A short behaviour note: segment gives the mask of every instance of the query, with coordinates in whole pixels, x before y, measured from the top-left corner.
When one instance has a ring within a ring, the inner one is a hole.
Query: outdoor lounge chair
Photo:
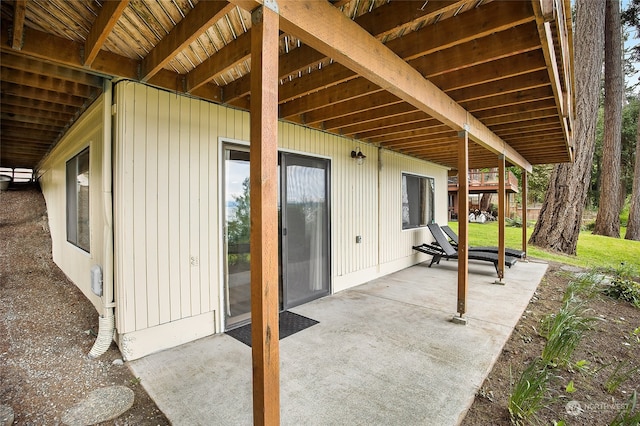
[[[436,244],[428,244],[424,243],[420,245],[411,247],[415,250],[433,256],[429,265],[430,268],[434,263],[438,264],[442,258],[449,259],[458,259],[458,252],[450,243],[448,239],[440,227],[436,224],[429,224],[428,227],[436,240]],[[493,263],[497,274],[499,275],[498,263],[499,261],[497,253],[478,251],[468,251],[468,260],[474,260],[485,261]],[[509,268],[518,262],[518,258],[511,256],[505,256],[505,263]]]
[[[451,241],[450,242],[452,246],[457,249],[458,243],[458,237],[456,233],[447,225],[441,227],[442,231],[444,232]],[[505,248],[505,255],[522,259],[526,258],[526,252],[517,249]],[[471,251],[478,251],[494,253],[498,253],[498,247],[485,246],[477,247],[473,246],[468,249],[471,253]]]

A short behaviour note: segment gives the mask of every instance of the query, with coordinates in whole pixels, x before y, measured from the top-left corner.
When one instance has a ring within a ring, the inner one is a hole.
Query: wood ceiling
[[[175,92],[242,109],[249,109],[249,91],[251,18],[244,1],[174,0],[73,0],[2,1],[0,167],[34,167],[102,91],[103,78],[130,79]],[[571,160],[572,94],[571,24],[566,0],[497,1],[483,0],[432,1],[340,0],[328,2],[347,20],[351,20],[377,39],[381,49],[389,49],[505,142],[531,164],[565,162]],[[456,168],[458,131],[360,75],[291,34],[281,32],[279,114],[282,119],[345,136]],[[471,142],[469,167],[491,167],[497,165],[497,153]]]

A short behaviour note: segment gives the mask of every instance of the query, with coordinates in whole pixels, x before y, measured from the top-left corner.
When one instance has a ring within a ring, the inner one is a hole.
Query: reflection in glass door
[[[329,211],[328,196],[328,161],[319,159],[290,154],[282,154],[281,161],[282,208],[281,213],[282,227],[282,280],[283,308],[286,309],[329,294],[329,224],[328,215]]]
[[[280,222],[279,255],[279,309],[286,309],[326,295],[330,293],[328,196],[329,180],[328,161],[298,155],[281,153],[279,164],[279,184],[278,205]],[[249,152],[230,147],[224,149],[224,191],[225,213],[224,235],[225,263],[225,322],[227,330],[250,321],[251,310],[250,233]]]
[[[247,321],[250,317],[250,251],[249,240],[250,236],[249,185],[249,152],[229,149],[225,149],[224,177],[225,227],[225,276],[226,322],[227,326]]]

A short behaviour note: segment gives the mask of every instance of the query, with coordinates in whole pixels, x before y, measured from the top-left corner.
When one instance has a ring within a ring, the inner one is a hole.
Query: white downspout
[[[113,248],[113,210],[112,187],[112,119],[111,109],[112,99],[112,81],[105,79],[103,94],[103,128],[102,186],[104,226],[103,231],[103,249],[104,263],[102,269],[103,292],[102,297],[103,312],[99,319],[99,329],[97,338],[88,356],[93,359],[98,357],[105,353],[113,340],[115,330],[113,264],[114,253]]]

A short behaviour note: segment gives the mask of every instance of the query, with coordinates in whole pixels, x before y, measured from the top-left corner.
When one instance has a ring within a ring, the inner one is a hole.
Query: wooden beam
[[[528,52],[511,58],[501,59],[469,68],[468,72],[439,75],[432,77],[426,76],[446,93],[455,93],[455,99],[462,105],[466,102],[481,102],[487,97],[495,97],[497,84],[499,84],[502,96],[518,97],[527,90],[530,80],[525,75],[531,75],[531,70],[540,70],[539,80],[535,80],[534,85],[538,86],[546,81],[546,73],[541,55]],[[386,104],[397,103],[399,98],[386,92],[380,93],[382,89],[365,79],[359,78],[299,98],[294,92],[288,95],[296,98],[280,105],[281,118],[290,119],[295,114],[306,113],[303,123],[310,124],[331,120],[344,115],[357,114],[353,111],[362,111],[362,105],[366,105],[370,109]],[[346,127],[341,125],[336,126],[325,123],[325,129]],[[354,124],[359,120],[350,120],[346,126]],[[553,98],[549,87],[549,97]],[[492,105],[484,108],[496,107]]]
[[[498,277],[501,282],[503,280],[505,272],[505,245],[506,207],[505,166],[505,155],[498,155],[498,172],[499,176],[498,193],[498,266]]]
[[[122,15],[131,0],[109,0],[103,2],[103,5],[91,28],[84,45],[84,65],[88,67],[92,65],[104,43],[114,27]]]
[[[522,250],[525,254],[526,258],[527,248],[527,222],[528,216],[527,212],[528,202],[528,176],[526,171],[522,169],[521,182],[521,188],[522,210]]]
[[[242,62],[251,51],[251,33],[248,32],[241,35],[230,43],[226,45],[215,54],[197,66],[197,67],[187,74],[186,80],[187,84],[187,91],[190,92],[198,88],[212,80],[216,75]]]
[[[545,70],[546,65],[542,56],[539,51],[529,51],[515,55],[496,59],[471,66],[465,66],[465,72],[455,72],[459,70],[437,74],[427,71],[426,77],[439,87],[446,92],[488,83],[499,82],[507,78],[525,74],[540,70]]]
[[[253,381],[253,417],[255,425],[278,425],[280,420],[279,345],[279,328],[278,324],[279,304],[278,261],[278,227],[277,204],[278,176],[277,172],[278,82],[279,27],[277,14],[265,6],[252,12],[251,53],[252,72],[251,76],[250,137],[251,141],[250,162],[251,236],[251,302]]]
[[[20,55],[12,54],[8,52],[2,55],[2,67],[10,68],[12,69],[55,78],[98,88],[102,88],[103,84],[101,77],[81,71],[76,70]]]
[[[560,117],[567,117],[572,119],[570,111],[573,104],[573,94],[572,89],[573,85],[571,80],[572,76],[569,70],[573,65],[572,57],[568,59],[569,63],[566,67],[567,54],[567,35],[563,32],[565,23],[560,20],[557,25],[561,32],[559,36],[561,39],[558,48],[560,55],[563,60],[563,76],[565,80],[566,88],[565,92],[560,81],[560,72],[556,58],[556,47],[553,34],[549,20],[556,20],[555,16],[549,16],[548,6],[549,0],[532,0],[533,9],[536,17],[536,22],[543,53],[547,66],[548,76],[551,82],[551,86],[555,96],[558,113]],[[565,133],[565,140],[567,152],[572,156],[573,139],[567,121],[560,119]],[[565,11],[560,10],[559,16],[564,16]],[[572,100],[565,100],[564,96],[569,96]]]
[[[555,9],[554,5],[555,1],[553,0],[538,0],[540,5],[541,14],[545,22],[550,22],[555,20]]]
[[[77,107],[73,107],[57,103],[50,102],[11,95],[5,95],[2,99],[2,106],[7,105],[19,107],[25,107],[34,108],[39,110],[73,115],[73,114],[77,113]]]
[[[457,299],[457,311],[461,318],[466,312],[466,304],[468,284],[468,250],[469,246],[468,239],[468,204],[469,200],[468,177],[468,169],[469,143],[468,134],[465,130],[459,133],[458,150],[458,198],[459,202],[458,223],[458,276]]]
[[[505,4],[489,3],[480,10],[476,9],[468,11],[455,19],[448,19],[433,25],[427,25],[417,31],[407,31],[404,36],[387,42],[387,47],[406,60],[414,59],[462,44],[533,20],[531,6],[523,2],[511,2],[507,8]],[[397,17],[401,16],[405,20],[409,9],[413,9],[412,20],[404,23],[403,27],[411,26],[415,22],[436,17],[439,13],[459,8],[461,2],[437,1],[439,2],[428,2],[424,8],[417,8],[413,2],[394,2],[380,6],[368,14],[355,18],[355,22],[379,40],[390,30],[398,27]],[[297,49],[285,56],[280,65],[280,78],[284,77],[299,70],[306,69],[326,59],[325,55],[309,55],[306,49]],[[248,94],[248,80],[246,76],[231,83],[225,87],[225,102],[231,102],[240,97]],[[343,81],[356,77],[352,72],[352,76],[342,75]],[[323,85],[331,86],[330,79],[323,79]],[[280,101],[289,99],[281,93]],[[305,56],[309,56],[309,61],[304,61]],[[292,94],[292,99],[298,97]]]
[[[27,0],[16,0],[14,3],[14,13],[12,25],[11,45],[12,49],[17,50],[21,50],[23,42],[24,31],[24,27],[26,12],[26,8]]]
[[[433,35],[441,32],[430,33],[415,41],[407,40],[410,36],[397,39],[385,45],[405,60],[417,56],[421,56],[408,62],[415,67],[443,91],[448,91],[528,73],[546,68],[541,53],[529,51],[537,48],[540,43],[529,35],[535,30],[535,25],[530,23],[501,33],[489,35],[483,39],[484,43],[478,47],[478,41],[469,41],[463,44],[455,44],[450,40],[443,40],[444,46],[433,44]],[[323,72],[309,75],[301,82],[297,80],[289,84],[283,85],[280,90],[280,102],[283,103],[281,116],[286,118],[299,111],[294,110],[300,100],[287,105],[291,101],[305,98],[309,95],[331,88],[337,93],[334,97],[339,97],[342,89],[339,84],[354,81],[357,77],[354,72],[342,65],[335,63],[323,68]],[[379,86],[369,83],[369,93],[381,90]],[[513,49],[523,52],[513,57],[505,56],[513,53]],[[360,83],[361,88],[357,94],[361,96],[367,94]],[[470,68],[468,72],[455,74],[462,68]],[[431,49],[426,49],[424,39],[429,41]],[[400,50],[407,45],[411,46],[411,50]],[[492,86],[489,93],[495,94],[496,88]],[[451,79],[450,72],[460,77]],[[499,49],[486,46],[499,45]],[[511,43],[503,43],[506,38]],[[545,82],[547,77],[543,71]]]
[[[67,66],[80,70],[87,70],[81,58],[84,45],[79,43],[26,27],[22,52],[29,55],[55,64]],[[124,78],[137,79],[137,61],[102,50],[98,55],[91,68],[101,73]],[[0,35],[1,39],[0,48],[4,52],[8,42],[5,32],[1,30]]]
[[[223,1],[200,1],[169,33],[169,34],[160,41],[142,61],[141,66],[141,80],[146,82],[164,67],[172,59],[180,52],[185,49],[204,32],[216,22],[233,9],[233,5]]]
[[[57,104],[78,107],[82,106],[87,99],[78,96],[74,96],[67,93],[61,93],[33,87],[20,86],[3,81],[0,85],[3,95],[14,95],[18,97],[48,102],[52,102]]]
[[[81,96],[87,98],[91,97],[98,92],[97,88],[55,78],[47,77],[42,77],[32,73],[26,72],[12,72],[6,68],[0,68],[0,77],[2,81],[37,88],[42,90],[57,91],[68,93],[72,93],[77,96]]]
[[[465,108],[471,111],[482,111],[482,110],[495,108],[501,106],[518,105],[538,100],[553,99],[553,96],[549,87],[541,87],[539,88],[527,89],[520,91],[503,94],[503,93],[496,94],[495,96],[469,101],[460,102]]]
[[[537,100],[521,104],[515,105],[500,106],[496,105],[491,109],[485,109],[481,111],[473,111],[475,116],[481,119],[497,119],[501,117],[508,117],[520,114],[525,114],[529,112],[547,110],[551,110],[555,108],[555,102],[553,98],[546,98],[548,99]]]
[[[400,25],[409,26],[416,21],[426,20],[432,18],[439,13],[447,11],[452,7],[459,7],[458,2],[444,1],[431,2],[425,7],[420,9],[410,2],[397,2],[392,5],[386,4],[375,9],[370,13],[355,18],[355,22],[380,38],[389,31],[397,30]],[[306,45],[303,45],[279,59],[279,76],[282,78],[306,69],[328,59],[325,55]],[[249,94],[249,74],[225,86],[225,102],[233,102],[237,99]],[[400,23],[399,18],[404,21],[408,12],[412,18],[410,21]],[[280,92],[280,103],[287,100],[286,95]],[[355,74],[351,71],[348,78],[354,78]],[[421,40],[429,40],[430,36],[426,35]],[[374,19],[369,15],[375,15]]]
[[[545,87],[549,87],[548,77],[545,70],[542,70],[507,78],[498,82],[500,94],[514,93],[530,89]],[[481,99],[496,96],[496,86],[491,84],[488,84],[459,89],[448,92],[448,95],[460,102],[464,99],[466,101]]]

